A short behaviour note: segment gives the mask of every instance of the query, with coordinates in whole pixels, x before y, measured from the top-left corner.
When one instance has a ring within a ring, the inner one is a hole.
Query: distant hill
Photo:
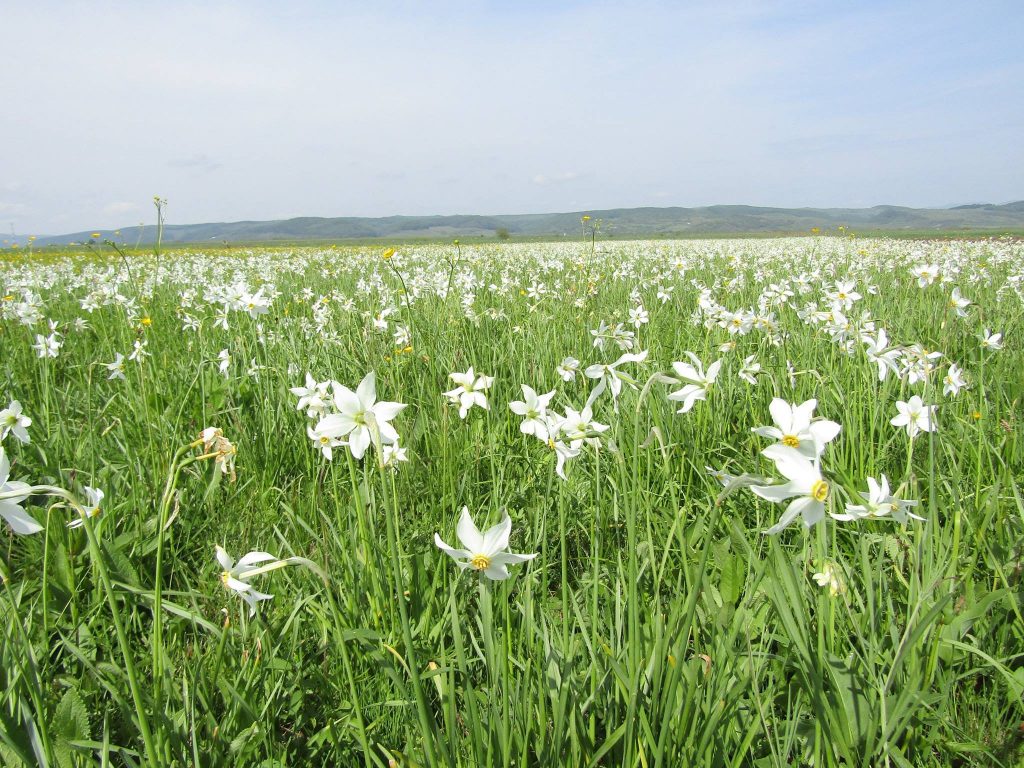
[[[693,208],[671,207],[662,208],[648,207],[541,214],[495,215],[394,216],[378,218],[345,217],[329,218],[305,217],[271,221],[250,221],[165,226],[165,243],[244,242],[280,242],[431,238],[444,239],[494,236],[501,229],[513,237],[573,237],[581,233],[581,217],[586,214],[601,222],[602,232],[618,237],[630,237],[713,234],[804,233],[816,227],[825,232],[843,225],[855,231],[932,232],[976,230],[980,233],[1024,229],[1024,201],[1002,204],[973,204],[944,209],[927,209],[880,205],[869,208],[779,208],[738,205],[719,205]],[[121,228],[123,241],[153,243],[156,236],[155,226]],[[91,234],[90,230],[58,236],[39,237],[36,247],[87,241]]]

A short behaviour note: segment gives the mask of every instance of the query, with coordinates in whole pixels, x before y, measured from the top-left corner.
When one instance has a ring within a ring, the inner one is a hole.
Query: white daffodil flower
[[[273,560],[274,567],[283,567],[286,563],[265,552],[252,551],[241,557],[237,564],[219,544],[215,548],[216,559],[221,568],[220,581],[226,589],[236,592],[247,604],[250,608],[250,616],[255,615],[257,604],[261,601],[272,599],[272,595],[256,591],[247,580],[260,573],[274,569],[269,567],[253,567]]]
[[[752,428],[752,432],[761,436],[778,440],[780,444],[794,448],[810,460],[822,455],[827,444],[839,434],[841,427],[838,423],[827,420],[813,420],[813,414],[817,404],[816,399],[810,399],[799,405],[793,405],[780,398],[774,398],[768,408],[776,426]]]
[[[789,482],[770,486],[751,486],[751,490],[760,497],[776,503],[793,498],[778,523],[764,532],[770,535],[777,534],[793,522],[798,516],[802,516],[804,527],[809,528],[822,519],[825,513],[825,504],[830,492],[830,487],[821,474],[817,459],[811,460],[795,448],[779,443],[762,450],[762,454],[774,462],[777,469]]]
[[[70,521],[67,525],[68,528],[77,528],[82,526],[86,517],[93,518],[98,516],[101,511],[101,503],[105,496],[102,490],[86,486],[84,488],[89,503],[81,509],[81,515],[78,519]]]
[[[406,406],[396,402],[376,402],[375,373],[371,371],[362,379],[355,392],[342,385],[334,383],[334,403],[338,411],[321,419],[314,429],[317,434],[338,438],[346,438],[353,458],[361,459],[373,441],[373,435],[377,434],[382,446],[398,442],[400,436],[390,423]]]
[[[24,415],[22,407],[19,401],[13,400],[8,407],[0,411],[0,440],[6,439],[9,434],[13,434],[19,441],[26,444],[31,441],[27,429],[32,423],[32,419]]]
[[[879,373],[879,381],[884,381],[890,371],[898,375],[899,371],[898,363],[903,351],[899,348],[889,348],[888,339],[885,329],[879,329],[876,337],[865,334],[861,337],[865,347],[865,353],[869,361],[878,365]]]
[[[921,398],[915,395],[908,401],[897,401],[896,406],[899,414],[889,422],[896,427],[905,427],[910,438],[914,438],[920,431],[931,432],[936,430],[936,425],[934,421],[937,406],[933,405],[925,406]]]
[[[860,494],[865,501],[863,505],[846,504],[846,512],[831,515],[837,520],[848,521],[867,519],[891,518],[900,523],[906,523],[909,518],[924,520],[924,518],[912,513],[908,510],[918,505],[918,501],[898,499],[891,494],[888,479],[883,473],[880,478],[880,482],[871,477],[867,477],[868,492]]]
[[[993,351],[1002,349],[1002,333],[993,333],[986,327],[980,337],[982,349],[994,350]]]
[[[509,577],[507,566],[523,563],[535,558],[537,554],[518,554],[506,551],[511,531],[511,521],[507,513],[500,523],[481,533],[471,518],[468,508],[464,506],[457,526],[457,535],[463,548],[457,549],[448,546],[436,532],[434,539],[436,546],[454,559],[460,569],[472,568],[489,578],[495,580],[503,580]]]
[[[673,362],[672,367],[679,378],[688,383],[681,389],[669,394],[667,399],[682,402],[682,407],[678,409],[677,413],[684,413],[689,412],[698,400],[706,400],[708,390],[712,387],[718,375],[723,361],[719,360],[711,364],[705,372],[701,361],[693,352],[686,352],[692,363]]]
[[[325,459],[329,461],[333,461],[333,449],[347,445],[346,442],[330,434],[322,432],[311,426],[307,426],[307,434],[309,438],[321,452]]]
[[[614,404],[617,409],[617,400],[624,383],[634,389],[638,388],[636,382],[627,374],[618,370],[618,366],[631,362],[642,362],[647,358],[648,350],[637,353],[625,353],[615,362],[608,364],[597,364],[589,366],[584,372],[588,378],[600,380],[593,397],[607,389],[611,392]]]
[[[556,368],[556,373],[566,382],[575,380],[576,375],[579,369],[580,361],[570,356],[565,358]]]
[[[4,449],[0,446],[0,496],[5,496],[0,501],[0,516],[10,527],[13,532],[18,535],[29,535],[43,530],[43,526],[30,516],[21,505],[29,497],[31,486],[27,483],[9,480],[10,470],[10,464]]]
[[[540,396],[530,386],[523,384],[522,388],[524,396],[524,401],[513,401],[509,403],[510,410],[525,419],[520,426],[520,431],[524,434],[534,436],[545,442],[549,439],[549,425],[547,415],[547,409],[556,392],[553,390]]]
[[[448,375],[459,386],[454,389],[444,393],[451,403],[459,406],[459,415],[461,419],[465,419],[470,409],[475,405],[485,410],[489,409],[485,392],[493,385],[494,377],[482,374],[476,375],[472,366],[465,373],[455,372]]]

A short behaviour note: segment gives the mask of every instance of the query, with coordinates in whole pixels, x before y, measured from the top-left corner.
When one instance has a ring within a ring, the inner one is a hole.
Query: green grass
[[[46,531],[3,541],[0,762],[12,765],[303,765],[912,766],[1017,766],[1022,764],[1024,498],[1022,494],[1020,296],[1014,289],[1024,253],[1019,241],[915,242],[837,238],[796,239],[620,242],[464,246],[408,245],[386,263],[379,247],[172,249],[161,256],[68,252],[22,255],[4,266],[4,396],[19,400],[32,420],[30,445],[4,439],[14,479],[81,492],[87,484],[107,492],[101,514],[76,531],[64,526],[75,514],[40,492],[25,505]],[[704,466],[777,477],[750,428],[771,423],[767,405],[775,395],[796,403],[816,397],[817,415],[843,424],[821,459],[836,513],[883,472],[926,521],[832,521],[764,536],[782,511],[740,487],[725,493]],[[593,349],[590,328],[626,320],[636,288],[652,318],[637,334],[648,361],[624,366],[639,386],[624,389],[616,414],[606,393],[594,405],[595,420],[610,426],[599,452],[588,447],[556,477],[554,452],[520,430],[508,403],[522,398],[521,384],[556,393],[552,408],[582,407],[595,381],[562,382],[554,368],[569,354],[588,364],[616,360],[618,348]],[[325,462],[304,433],[309,421],[290,392],[308,373],[353,387],[372,369],[379,398],[409,405],[393,420],[411,460],[393,470],[338,450]],[[931,383],[911,386],[892,376],[882,383],[858,343],[850,355],[795,311],[847,275],[864,295],[848,317],[867,311],[898,345],[922,344],[945,354]],[[500,583],[460,570],[432,543],[435,531],[451,544],[463,504],[482,528],[510,514],[513,551],[539,554]],[[753,308],[765,287],[809,272],[813,290],[775,311],[781,344],[758,331],[739,337],[691,321],[703,283],[729,309]],[[253,578],[255,588],[274,595],[252,619],[236,594],[221,587],[214,544],[237,557],[253,549],[312,560]],[[724,367],[707,400],[681,415],[656,380],[688,351]],[[234,311],[221,329],[205,293],[239,279],[280,293],[261,319]],[[464,421],[443,399],[450,373],[471,367],[494,377],[489,412],[474,408]],[[938,431],[910,441],[888,422],[912,393],[938,405]],[[190,445],[210,425],[237,446],[235,483]],[[152,356],[126,365],[126,381],[108,380],[106,364],[138,339]],[[30,345],[57,321],[65,341],[56,359],[39,359]],[[940,392],[949,360],[964,368],[972,386],[951,399]],[[27,327],[13,313],[26,288],[39,293],[42,320]],[[953,281],[920,289],[908,269],[936,261]],[[830,561],[846,587],[833,598],[810,578]],[[119,299],[87,313],[80,300],[105,285],[138,306]],[[753,388],[736,376],[745,356],[755,354],[764,371]],[[1005,349],[985,353],[976,336],[985,327],[1005,333]],[[947,308],[954,284],[975,303],[963,319]],[[410,328],[413,351],[394,348],[394,323]],[[375,331],[368,317],[394,305],[388,333]],[[185,313],[203,321],[200,331],[181,330]],[[549,290],[539,301],[526,295],[535,279]],[[222,348],[232,355],[227,378],[217,368]],[[671,302],[657,301],[658,286],[675,286]],[[473,293],[472,320],[462,304]]]

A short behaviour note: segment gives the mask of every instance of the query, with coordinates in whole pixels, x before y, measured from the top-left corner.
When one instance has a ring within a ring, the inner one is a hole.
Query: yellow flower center
[[[231,575],[227,570],[221,572],[220,578],[224,586],[227,587],[228,581],[231,577]]]
[[[485,555],[481,554],[475,554],[470,560],[470,565],[475,569],[479,571],[487,569],[490,565],[491,559]]]
[[[784,435],[781,441],[783,445],[793,448],[799,448],[800,444],[800,440],[797,436],[790,434]]]
[[[812,498],[819,502],[824,502],[828,497],[830,488],[829,490],[829,484],[822,480],[818,480],[812,486],[810,494]]]

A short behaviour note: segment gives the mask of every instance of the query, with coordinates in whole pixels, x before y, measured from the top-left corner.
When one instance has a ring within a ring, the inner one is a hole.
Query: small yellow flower
[[[97,232],[95,232],[91,234],[91,238],[96,239],[98,239],[101,235],[101,233]]]
[[[390,260],[394,256],[395,252],[395,248],[388,248],[383,254],[382,258],[385,260]]]
[[[972,414],[972,418],[975,420],[980,420],[982,417],[982,413],[979,411],[975,410]]]
[[[141,324],[146,327],[150,327],[152,325],[152,321],[150,317],[148,316],[144,316],[141,320]]]

